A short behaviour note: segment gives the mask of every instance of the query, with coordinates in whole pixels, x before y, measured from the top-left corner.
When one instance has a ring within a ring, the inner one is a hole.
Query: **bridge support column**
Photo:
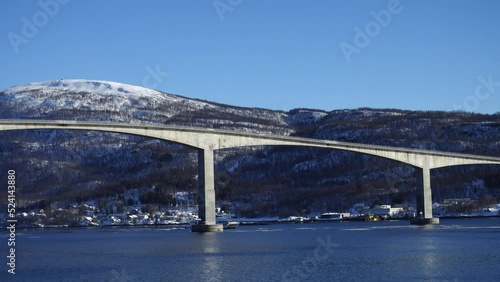
[[[192,225],[191,230],[193,232],[215,232],[223,230],[222,224],[216,224],[215,205],[214,171],[214,152],[210,149],[200,149],[198,152],[198,180],[199,184],[198,191],[198,205],[200,221],[198,224]]]
[[[439,218],[433,218],[432,209],[432,197],[431,184],[430,169],[427,164],[422,168],[416,168],[417,184],[417,189],[416,208],[417,213],[415,218],[411,220],[411,224],[423,225],[430,224],[439,224]]]

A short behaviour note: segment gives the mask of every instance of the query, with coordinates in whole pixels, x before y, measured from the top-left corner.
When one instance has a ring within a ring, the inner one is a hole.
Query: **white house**
[[[370,208],[366,213],[375,215],[380,216],[389,216],[391,217],[399,213],[403,213],[404,211],[405,210],[401,207],[391,207],[391,205],[381,205],[377,206],[373,207],[375,208]]]

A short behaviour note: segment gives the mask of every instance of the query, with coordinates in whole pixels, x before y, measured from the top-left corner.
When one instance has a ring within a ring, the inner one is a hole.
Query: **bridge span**
[[[214,163],[214,150],[237,147],[274,145],[283,146],[303,146],[348,151],[371,155],[401,162],[415,167],[418,179],[417,200],[417,206],[418,218],[413,223],[419,224],[438,223],[438,219],[432,217],[432,207],[430,169],[452,166],[479,164],[495,164],[500,165],[500,158],[484,156],[412,149],[314,139],[285,136],[250,133],[206,128],[134,124],[98,122],[70,121],[16,120],[0,120],[0,131],[13,130],[33,130],[37,129],[56,130],[78,130],[110,132],[134,135],[154,138],[177,143],[192,147],[198,150],[198,169],[199,185],[198,192],[199,214],[202,223],[193,226],[192,230],[200,232],[211,231],[221,231],[222,227],[216,223],[215,210]]]

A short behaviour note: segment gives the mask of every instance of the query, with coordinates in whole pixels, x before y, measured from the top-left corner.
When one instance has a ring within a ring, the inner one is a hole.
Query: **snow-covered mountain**
[[[59,80],[19,85],[0,92],[0,119],[43,119],[104,121],[208,127],[262,133],[267,133],[363,143],[500,156],[500,115],[485,115],[457,112],[421,112],[387,109],[362,109],[325,111],[321,110],[297,109],[287,112],[264,109],[237,107],[193,99],[136,86],[104,81],[78,80]],[[0,132],[1,171],[15,169],[19,178],[18,192],[21,205],[36,205],[42,202],[79,200],[114,195],[128,189],[156,187],[165,191],[194,191],[196,186],[196,152],[183,146],[140,137],[98,132],[36,130],[32,131]],[[415,181],[410,167],[378,158],[345,152],[306,148],[280,147],[256,147],[224,150],[216,154],[216,188],[219,200],[230,200],[238,205],[238,211],[245,215],[251,215],[299,213],[306,209],[314,211],[342,210],[356,202],[372,200],[376,198],[394,202],[412,201]],[[436,200],[447,197],[465,195],[480,197],[486,193],[500,197],[500,168],[493,166],[441,169],[432,177]],[[480,190],[475,183],[484,183]]]
[[[74,80],[60,80],[44,82],[23,84],[4,90],[0,98],[2,106],[1,118],[17,118],[64,119],[95,120],[134,123],[150,123],[190,125],[231,129],[236,128],[265,133],[274,133],[285,134],[289,133],[284,117],[285,113],[267,110],[233,107],[179,96],[141,87],[106,81]]]

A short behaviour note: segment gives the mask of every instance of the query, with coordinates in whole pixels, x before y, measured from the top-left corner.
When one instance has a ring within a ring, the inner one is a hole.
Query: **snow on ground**
[[[162,95],[162,93],[158,91],[142,87],[129,85],[115,82],[106,81],[75,79],[70,79],[66,80],[61,80],[41,82],[30,83],[18,85],[5,90],[6,94],[15,93],[26,91],[45,89],[55,89],[68,91],[85,92],[90,92],[113,95],[119,96],[128,95],[136,95],[153,97],[158,95]]]
[[[188,109],[191,111],[216,108],[216,106],[206,102],[169,94],[147,88],[109,81],[90,80],[78,79],[62,79],[52,81],[38,82],[23,84],[11,87],[3,91],[6,95],[0,97],[1,100],[7,104],[20,105],[25,109],[31,109],[35,108],[43,112],[48,112],[60,109],[80,109],[92,111],[102,110],[128,113],[132,112],[137,116],[149,114],[154,114],[159,107],[163,107],[162,115],[174,115],[181,111]],[[168,108],[169,112],[165,113],[164,108],[169,105],[175,105]],[[139,109],[148,109],[144,111]]]

